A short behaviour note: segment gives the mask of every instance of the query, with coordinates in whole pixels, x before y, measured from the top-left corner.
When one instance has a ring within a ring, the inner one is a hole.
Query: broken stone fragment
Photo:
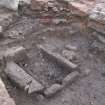
[[[58,92],[62,89],[62,85],[58,84],[53,84],[51,87],[47,88],[44,92],[45,97],[50,97],[57,93]]]
[[[37,93],[41,93],[44,89],[44,88],[38,81],[34,80],[33,80],[29,86],[28,94],[31,94],[35,92]]]
[[[16,46],[18,47],[14,47],[7,49],[4,55],[5,59],[8,61],[14,61],[18,63],[21,61],[26,61],[24,60],[28,59],[28,57],[26,53],[25,48],[21,46]]]
[[[7,62],[7,64],[5,70],[4,70],[6,74],[12,81],[18,85],[18,87],[19,87],[28,92],[28,94],[36,93],[42,91],[44,88],[41,84],[28,74],[20,67],[15,63],[11,61],[12,62]]]
[[[65,19],[52,19],[52,23],[57,25],[58,24],[63,23],[67,23],[67,20]]]
[[[62,55],[69,60],[72,60],[76,58],[76,53],[73,51],[63,50]]]
[[[71,83],[77,79],[79,75],[79,72],[75,71],[69,74],[64,78],[62,82],[63,86],[65,86],[69,84],[70,83]]]
[[[3,31],[3,28],[4,27],[0,26],[0,35]]]
[[[59,63],[57,64],[61,66],[62,64],[62,66],[67,68],[70,69],[71,72],[71,69],[76,69],[78,66],[70,61],[69,61],[65,58],[59,54],[58,53],[54,53],[46,49],[42,46],[40,46],[42,45],[38,46],[42,51],[42,52],[46,54],[47,57],[48,55],[50,59],[51,57],[54,61],[55,60],[56,63]]]
[[[68,44],[64,47],[69,50],[77,51],[77,47],[75,46],[70,45],[72,44]]]
[[[81,75],[83,76],[87,76],[91,73],[91,69],[85,68],[87,69],[81,70]]]

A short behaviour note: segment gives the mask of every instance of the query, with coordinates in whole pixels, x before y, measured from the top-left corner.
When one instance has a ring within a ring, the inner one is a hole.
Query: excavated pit
[[[70,31],[68,26],[62,27],[62,29],[63,29],[60,35],[59,29],[60,29],[61,28],[57,27],[58,29],[51,30],[52,29],[52,26],[50,30],[49,31],[49,27],[44,33],[43,31],[43,37],[40,33],[37,35],[33,35],[37,33],[34,33],[32,34],[33,38],[29,39],[32,41],[27,40],[26,39],[24,43],[23,42],[21,42],[24,47],[26,48],[27,54],[29,57],[29,61],[25,62],[18,62],[19,65],[28,73],[37,80],[44,85],[45,88],[47,88],[51,86],[56,83],[61,84],[62,84],[63,79],[70,73],[74,71],[78,71],[79,69],[80,68],[77,68],[78,63],[75,68],[76,69],[69,68],[71,67],[66,67],[65,64],[60,63],[62,62],[57,62],[55,57],[50,56],[52,55],[47,54],[41,50],[38,46],[42,45],[44,46],[46,51],[49,52],[53,52],[59,54],[65,59],[69,62],[69,60],[67,58],[63,57],[63,53],[62,55],[63,50],[66,50],[66,45],[72,44],[68,42],[71,40],[67,38],[67,36],[71,30]],[[74,62],[75,64],[76,60],[75,59],[70,61]],[[24,44],[28,42],[26,41],[30,41],[29,42],[28,46],[27,44]],[[55,33],[55,35],[52,34]],[[62,38],[60,36],[61,34]]]

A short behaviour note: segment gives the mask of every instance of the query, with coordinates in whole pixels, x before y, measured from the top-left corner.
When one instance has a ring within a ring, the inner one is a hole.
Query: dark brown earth
[[[44,24],[42,19],[24,15],[20,16],[19,15],[19,19],[5,30],[4,33],[5,38],[2,38],[0,42],[0,51],[14,46],[23,46],[25,47],[30,60],[24,63],[25,62],[20,62],[20,66],[28,73],[38,80],[44,85],[47,87],[56,82],[59,82],[64,76],[68,74],[65,69],[58,66],[51,61],[47,61],[43,58],[42,54],[38,48],[37,45],[42,45],[46,47],[50,50],[58,53],[62,55],[62,52],[66,49],[65,46],[69,45],[76,46],[77,48],[76,54],[76,58],[71,61],[79,65],[79,71],[81,75],[78,79],[58,93],[53,97],[48,99],[40,95],[35,94],[35,95],[30,96],[28,95],[20,89],[15,86],[2,72],[1,75],[9,95],[14,101],[16,105],[105,105],[105,66],[104,61],[105,45],[97,39],[93,33],[95,32],[95,34],[99,35],[101,34],[97,32],[91,29],[84,29],[84,27],[80,27],[82,24],[80,20],[75,17],[71,18],[72,21],[70,23],[60,24]],[[24,64],[28,64],[25,68]]]

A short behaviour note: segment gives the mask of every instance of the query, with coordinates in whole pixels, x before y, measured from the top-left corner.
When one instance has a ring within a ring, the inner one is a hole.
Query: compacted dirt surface
[[[52,22],[47,19],[33,17],[29,15],[28,16],[22,13],[18,16],[15,12],[14,21],[11,23],[9,23],[9,27],[7,24],[5,30],[4,28],[3,37],[1,34],[0,47],[0,53],[6,49],[9,48],[16,46],[23,46],[26,50],[27,56],[28,54],[29,59],[23,62],[18,62],[18,65],[22,68],[29,74],[41,83],[46,88],[51,86],[52,84],[57,83],[62,84],[61,82],[65,76],[69,74],[68,68],[65,68],[58,64],[40,50],[40,46],[44,46],[45,49],[52,52],[57,53],[76,64],[79,67],[75,70],[80,73],[80,76],[74,81],[50,98],[46,98],[43,94],[41,95],[35,94],[29,95],[25,92],[19,88],[9,79],[8,79],[4,73],[0,73],[5,86],[7,93],[14,103],[13,105],[105,105],[105,59],[104,61],[105,53],[105,44],[98,40],[96,36],[101,34],[96,31],[86,27],[84,23],[84,18],[83,20],[79,17],[74,16],[70,16],[70,21],[61,23]],[[10,105],[7,100],[7,105]],[[6,19],[2,21],[7,21]],[[13,14],[11,13],[7,11],[8,13]],[[0,97],[2,97],[1,93]],[[4,105],[6,104],[2,104],[0,105]],[[70,47],[71,49],[68,48]]]

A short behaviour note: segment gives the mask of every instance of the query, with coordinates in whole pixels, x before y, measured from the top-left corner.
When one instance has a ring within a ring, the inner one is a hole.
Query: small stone
[[[62,89],[62,86],[58,84],[53,84],[53,85],[45,90],[44,93],[46,97],[51,97],[52,96]]]
[[[84,76],[88,76],[91,72],[91,69],[86,69],[82,71],[82,75]]]
[[[54,7],[52,8],[54,12],[58,12],[60,11],[56,8],[58,7]]]
[[[69,74],[64,78],[62,82],[63,84],[63,86],[65,86],[69,84],[70,83],[72,83],[76,78],[77,80],[78,75],[79,77],[79,72],[75,71]]]
[[[29,64],[24,64],[24,67],[27,67],[28,65]]]
[[[63,56],[69,60],[71,60],[75,59],[76,55],[77,54],[73,51],[65,50],[64,49],[62,53],[63,55]]]
[[[44,40],[45,42],[46,38],[45,35],[44,37],[43,35],[42,40]]]
[[[53,23],[57,25],[58,24],[63,23],[67,23],[67,20],[65,19],[53,19],[52,22]]]
[[[69,50],[77,51],[77,47],[75,46],[71,46],[73,45],[69,44],[64,47]]]
[[[0,33],[4,32],[3,31],[3,27],[1,25],[0,27]]]
[[[46,98],[42,95],[37,95],[37,99],[41,101],[42,101]]]
[[[48,2],[47,5],[49,8],[53,8],[54,6],[55,5],[51,2]]]
[[[45,89],[44,88],[38,81],[34,80],[30,83],[28,90],[28,94],[36,93],[40,93],[41,92]]]

